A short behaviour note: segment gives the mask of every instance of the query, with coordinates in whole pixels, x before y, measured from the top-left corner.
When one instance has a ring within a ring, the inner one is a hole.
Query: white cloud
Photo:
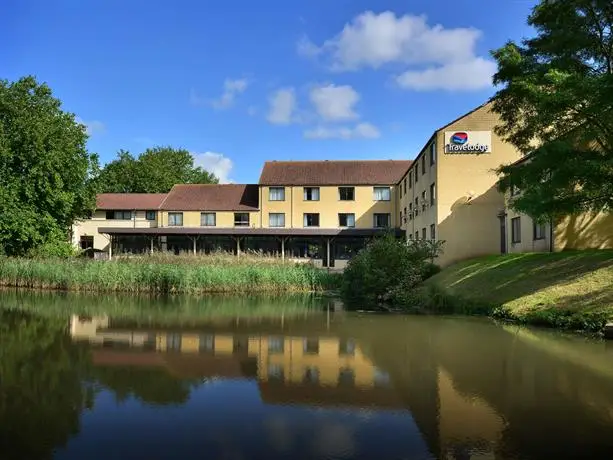
[[[374,139],[380,137],[380,132],[378,128],[370,123],[364,122],[352,127],[333,127],[319,126],[309,130],[304,131],[304,137],[308,139],[341,139],[345,140],[354,139]]]
[[[354,107],[360,99],[360,95],[350,86],[346,85],[340,86],[331,85],[319,86],[312,89],[310,93],[310,99],[319,116],[326,121],[332,121],[349,120],[358,118],[358,114],[355,112]]]
[[[496,70],[496,64],[490,61],[480,58],[474,58],[471,60],[460,63],[452,63],[436,67],[430,67],[424,70],[416,71],[407,71],[395,78],[398,84],[402,88],[420,91],[427,91],[441,89],[450,91],[471,90],[476,90],[488,87],[492,84],[492,76]]]
[[[248,79],[226,79],[224,82],[224,89],[223,93],[220,98],[212,102],[213,107],[220,109],[228,108],[233,105],[235,100],[236,96],[244,92],[247,88],[249,84]]]
[[[194,160],[194,164],[214,174],[218,177],[220,183],[232,183],[232,180],[229,179],[229,175],[234,167],[232,160],[224,156],[223,154],[208,151],[204,153],[192,153]]]
[[[257,107],[253,106],[249,106],[247,110],[247,114],[250,116],[255,116],[258,112],[258,111]]]
[[[296,121],[296,102],[295,89],[291,88],[283,88],[274,92],[269,99],[269,111],[266,119],[271,123],[274,124],[286,125]]]
[[[397,16],[392,12],[388,11],[378,14],[368,11],[355,17],[350,23],[346,24],[341,32],[318,47],[304,37],[298,44],[298,51],[301,55],[311,57],[322,55],[328,60],[332,71],[350,71],[368,67],[376,69],[388,64],[395,63],[414,66],[428,66],[409,70],[417,73],[437,69],[436,79],[451,80],[453,75],[440,76],[465,64],[479,72],[475,79],[463,79],[454,85],[445,83],[432,86],[461,90],[479,89],[491,85],[491,76],[494,72],[494,63],[476,55],[476,43],[483,33],[475,28],[445,28],[441,25],[428,25],[425,16],[415,16],[411,15]],[[482,74],[490,72],[488,80]],[[409,81],[414,77],[413,73],[409,73]],[[413,88],[412,83],[403,87]]]
[[[106,131],[106,127],[104,123],[100,121],[96,120],[86,121],[79,117],[75,117],[75,121],[80,124],[84,125],[86,129],[86,133],[90,136],[103,133]]]

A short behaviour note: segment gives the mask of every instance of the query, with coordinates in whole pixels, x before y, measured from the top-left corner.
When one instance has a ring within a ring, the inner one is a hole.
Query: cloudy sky
[[[190,149],[198,163],[217,173],[223,181],[256,182],[264,160],[333,159],[413,159],[434,129],[487,100],[494,92],[490,79],[496,68],[488,53],[511,39],[517,40],[534,33],[524,24],[535,0],[276,0],[176,1],[118,0],[92,1],[72,0],[9,0],[0,19],[0,39],[3,44],[1,78],[14,79],[30,74],[49,84],[65,106],[88,126],[90,149],[99,154],[103,163],[112,160],[119,148],[138,153],[153,145],[169,145]]]

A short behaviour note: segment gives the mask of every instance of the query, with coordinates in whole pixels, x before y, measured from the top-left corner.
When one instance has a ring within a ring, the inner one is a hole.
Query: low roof
[[[411,160],[353,160],[349,161],[326,160],[322,161],[271,161],[265,162],[259,181],[259,185],[304,185],[308,186],[343,185],[394,185],[400,181],[411,165]]]
[[[257,211],[259,207],[259,189],[258,185],[246,184],[177,184],[171,189],[166,198],[159,208],[165,210],[188,211]]]
[[[96,208],[100,210],[151,210],[158,209],[163,200],[166,198],[167,194],[163,193],[103,193],[96,196]]]

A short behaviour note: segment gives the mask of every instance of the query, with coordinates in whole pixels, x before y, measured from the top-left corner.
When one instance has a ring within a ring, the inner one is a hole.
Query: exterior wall
[[[339,200],[338,186],[320,186],[320,201],[304,201],[304,186],[285,186],[285,201],[269,201],[269,186],[260,186],[260,200],[262,227],[269,227],[269,213],[285,213],[285,228],[303,228],[303,213],[320,213],[320,228],[339,228],[338,213],[355,213],[355,228],[373,228],[373,213],[391,213],[391,226],[395,227],[399,225],[396,201],[397,194],[395,185],[390,185],[390,201],[374,201],[373,196],[373,186],[355,186],[355,201],[343,201]]]
[[[501,253],[501,233],[498,215],[505,208],[504,195],[497,190],[498,177],[494,170],[503,164],[510,164],[520,159],[521,155],[512,145],[504,142],[493,130],[500,118],[491,111],[489,103],[436,133],[438,163],[436,181],[438,185],[437,210],[437,222],[438,238],[445,241],[444,252],[437,261],[442,266],[468,258]],[[445,154],[444,149],[444,131],[491,131],[491,153],[478,154]]]
[[[554,250],[558,251],[572,249],[613,249],[613,214],[609,213],[585,213],[583,214],[569,216],[559,221],[554,228]]]
[[[201,212],[208,212],[216,214],[216,227],[225,228],[234,228],[234,216],[235,212],[244,212],[242,211],[209,211],[205,210],[199,211],[183,211],[179,210],[173,211],[165,211],[160,211],[160,218],[159,227],[168,227],[168,213],[179,212],[183,213],[183,227],[201,227]],[[258,227],[260,223],[260,216],[258,211],[253,211],[248,213],[250,214],[249,227]]]
[[[525,214],[520,213],[508,208],[506,218],[506,231],[507,253],[513,253],[536,252],[549,252],[551,247],[551,224],[545,224],[545,237],[542,239],[535,239],[534,230],[534,222],[532,218]],[[513,243],[512,232],[512,219],[520,217],[521,231],[521,242]]]
[[[158,226],[158,222],[146,220],[146,211],[134,211],[132,220],[128,220],[106,219],[106,211],[102,210],[96,210],[91,219],[77,221],[72,228],[72,242],[74,246],[79,246],[81,236],[93,236],[94,240],[94,249],[101,250],[108,250],[109,239],[106,236],[99,233],[97,228],[104,227],[137,228],[149,228]],[[156,217],[159,219],[159,211]]]

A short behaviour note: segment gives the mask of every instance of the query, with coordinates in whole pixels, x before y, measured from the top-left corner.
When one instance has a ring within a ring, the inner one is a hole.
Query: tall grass
[[[87,259],[40,259],[0,258],[0,286],[10,287],[98,292],[167,293],[204,293],[315,292],[338,288],[340,276],[307,264],[284,263],[278,259],[245,255],[239,259],[234,256],[217,254],[212,256],[179,256],[157,255],[136,257],[110,261],[95,261]]]

